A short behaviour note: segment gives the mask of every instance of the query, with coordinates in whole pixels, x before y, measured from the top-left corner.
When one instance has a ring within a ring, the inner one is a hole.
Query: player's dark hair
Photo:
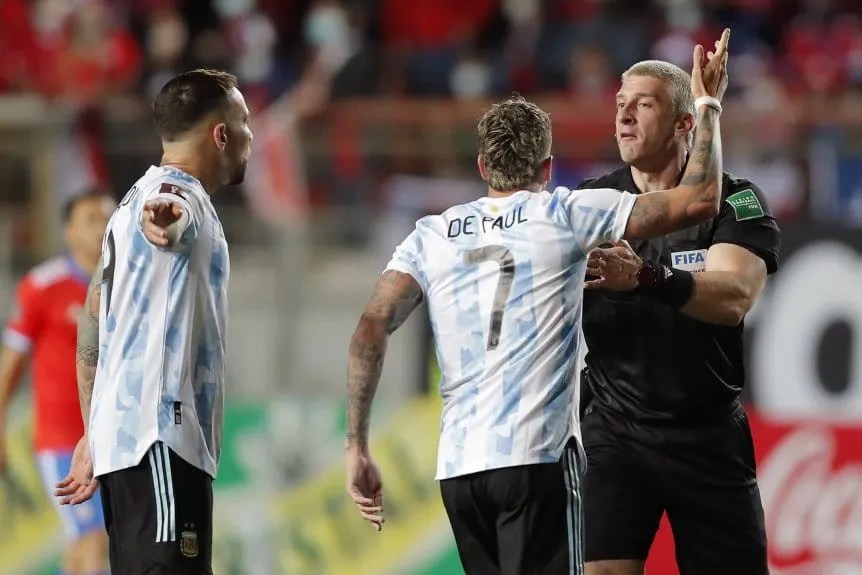
[[[164,85],[156,96],[153,103],[153,120],[161,138],[169,142],[177,140],[210,113],[228,104],[228,95],[237,85],[237,78],[228,72],[208,69],[200,69],[178,74]]]
[[[106,189],[102,187],[94,187],[85,190],[75,195],[66,201],[62,209],[62,218],[64,223],[68,223],[76,207],[81,203],[88,200],[105,199],[112,201],[116,201],[113,195]]]

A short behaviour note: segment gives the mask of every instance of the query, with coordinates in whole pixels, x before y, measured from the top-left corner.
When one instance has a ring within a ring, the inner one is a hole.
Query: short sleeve
[[[143,211],[146,203],[154,200],[180,204],[183,208],[184,213],[188,216],[183,223],[179,241],[170,248],[158,248],[167,251],[183,252],[189,249],[197,237],[201,219],[201,208],[194,192],[178,184],[171,182],[160,182],[144,196],[140,206],[141,211],[137,220],[140,229],[143,216]]]
[[[717,226],[713,238],[712,244],[726,243],[738,245],[749,250],[763,259],[770,274],[778,270],[781,236],[780,230],[764,195],[759,188],[747,181],[735,184],[730,192],[722,202]]]
[[[420,267],[420,259],[421,239],[419,230],[417,228],[407,236],[407,238],[400,244],[396,248],[391,259],[385,268],[384,272],[392,270],[411,275],[425,292],[425,284],[424,280],[425,276]]]
[[[20,352],[28,352],[32,347],[34,341],[38,338],[43,322],[39,299],[41,292],[27,276],[18,287],[11,315],[3,334],[3,343],[8,347]]]
[[[584,189],[575,191],[562,187],[555,189],[552,205],[557,205],[564,213],[579,245],[585,253],[602,244],[617,242],[623,237],[635,200],[636,196],[628,192],[606,188]]]

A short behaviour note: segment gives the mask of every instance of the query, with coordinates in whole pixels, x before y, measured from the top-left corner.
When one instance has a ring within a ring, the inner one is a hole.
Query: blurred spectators
[[[862,85],[862,15],[855,0],[703,0],[579,0],[217,0],[3,0],[0,9],[0,91],[34,91],[62,99],[89,100],[120,91],[151,94],[171,73],[197,65],[223,66],[234,71],[262,106],[296,84],[308,67],[323,66],[330,70],[337,98],[386,93],[432,96],[476,97],[505,94],[515,89],[526,94],[560,89],[599,94],[632,62],[652,56],[688,66],[693,42],[709,41],[723,25],[733,27],[733,58],[759,58],[758,76],[777,77],[790,92],[833,96]],[[746,79],[747,85],[759,85],[758,79]]]
[[[0,93],[35,93],[73,110],[97,127],[103,103],[118,94],[143,108],[166,79],[180,71],[201,66],[223,67],[237,74],[255,116],[287,93],[300,128],[322,118],[312,139],[320,145],[308,169],[312,204],[336,204],[352,215],[342,228],[348,241],[366,235],[367,220],[361,214],[374,204],[380,181],[397,172],[460,176],[473,170],[460,135],[439,127],[435,143],[452,138],[451,153],[436,154],[434,169],[399,149],[399,142],[412,140],[410,129],[434,118],[401,118],[385,128],[348,114],[330,114],[332,103],[373,97],[399,101],[449,98],[458,103],[495,98],[512,92],[577,101],[582,116],[605,114],[600,104],[611,100],[621,72],[638,59],[661,58],[689,68],[693,43],[710,43],[724,26],[733,27],[730,97],[765,119],[756,126],[735,126],[738,143],[729,143],[729,166],[772,183],[763,185],[778,213],[791,218],[805,211],[808,192],[802,147],[801,118],[786,116],[791,107],[815,118],[862,117],[862,11],[855,0],[333,0],[0,0]],[[825,138],[817,149],[838,165],[856,149],[839,138]],[[557,164],[587,167],[583,160],[610,150],[574,150]],[[368,147],[384,136],[394,149],[385,167]],[[558,116],[557,129],[566,134],[568,118]],[[595,129],[603,146],[606,126],[598,123]],[[97,149],[100,130],[92,130],[89,139]]]

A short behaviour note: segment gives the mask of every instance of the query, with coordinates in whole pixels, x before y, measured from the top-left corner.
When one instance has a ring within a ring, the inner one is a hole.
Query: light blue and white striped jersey
[[[221,443],[229,260],[228,248],[219,218],[200,181],[173,167],[151,167],[128,193],[108,223],[103,247],[104,273],[101,294],[99,356],[90,416],[89,435],[96,476],[137,465],[155,441],[162,441],[185,460],[215,478]],[[190,219],[174,249],[158,249],[145,239],[140,223],[144,203],[153,198],[181,204]]]
[[[578,380],[576,372],[580,331],[582,291],[588,251],[599,245],[621,239],[636,197],[631,194],[609,189],[572,190],[559,186],[553,193],[521,191],[504,198],[485,197],[418,220],[415,229],[396,250],[387,268],[412,275],[422,287],[428,305],[442,378],[440,384],[443,406],[436,478],[444,479],[496,468],[558,461],[569,438],[580,437],[577,422]]]

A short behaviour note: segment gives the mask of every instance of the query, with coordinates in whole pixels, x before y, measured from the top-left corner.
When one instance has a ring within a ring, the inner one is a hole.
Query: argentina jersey
[[[101,292],[99,355],[90,416],[89,437],[96,476],[137,465],[153,443],[160,440],[183,459],[215,478],[220,449],[223,408],[224,367],[229,267],[228,249],[220,221],[205,190],[197,179],[173,167],[151,167],[126,195],[108,223],[103,248],[104,271]],[[190,219],[174,248],[157,248],[142,235],[141,218],[145,202],[156,199],[180,203]]]
[[[486,197],[419,220],[415,229],[396,250],[387,268],[412,275],[421,286],[427,301],[441,374],[439,390],[443,400],[440,442],[438,452],[437,479],[445,479],[491,469],[528,464],[558,462],[569,438],[579,436],[577,421],[577,366],[583,285],[588,251],[604,243],[621,239],[636,197],[630,193],[604,189],[574,191],[560,186],[553,193],[521,191],[504,198]]]

